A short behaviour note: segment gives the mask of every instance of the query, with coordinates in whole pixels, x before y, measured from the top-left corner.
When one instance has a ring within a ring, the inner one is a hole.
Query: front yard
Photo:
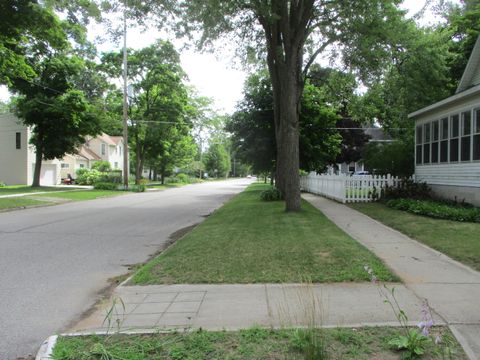
[[[353,208],[403,233],[408,236],[425,244],[480,272],[480,223],[468,223],[437,219],[418,215],[399,210],[393,209],[381,203],[355,203],[349,205]]]
[[[144,266],[132,278],[132,284],[200,283],[298,283],[307,280],[314,282],[370,281],[368,275],[364,270],[364,264],[370,264],[382,281],[393,281],[398,280],[378,258],[338,228],[315,208],[306,202],[302,204],[303,210],[299,213],[284,213],[284,202],[265,202],[260,200],[260,192],[268,186],[261,184],[255,184],[231,200],[173,246]]]
[[[8,186],[4,186],[0,187],[0,196],[5,195],[23,194],[30,193],[44,192],[61,191],[69,191],[76,190],[75,188],[71,188],[63,187],[62,188],[56,187],[48,187],[46,186],[34,187],[23,185],[12,185]]]

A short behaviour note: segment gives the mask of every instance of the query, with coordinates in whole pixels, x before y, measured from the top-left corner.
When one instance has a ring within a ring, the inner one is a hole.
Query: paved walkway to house
[[[103,304],[92,315],[75,326],[72,332],[106,331],[105,312],[110,308],[114,308],[111,324],[114,329],[119,324],[122,331],[155,331],[159,329],[184,328],[201,328],[213,330],[246,328],[254,325],[275,326],[305,324],[312,318],[312,312],[318,313],[316,322],[325,326],[397,325],[396,319],[389,306],[384,303],[377,286],[373,284],[340,283],[332,284],[300,285],[296,284],[198,285],[119,286],[116,290],[113,298],[123,300]],[[426,297],[434,312],[436,324],[448,324],[462,344],[471,359],[480,359],[480,274],[453,260],[411,239],[344,205],[306,193],[304,197],[346,232],[381,258],[403,281],[404,285],[394,284],[397,299],[413,324],[419,323],[422,300]]]

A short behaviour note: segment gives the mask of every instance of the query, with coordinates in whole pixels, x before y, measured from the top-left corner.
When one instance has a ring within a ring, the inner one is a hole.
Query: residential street
[[[168,241],[169,235],[178,230],[197,223],[232,196],[245,188],[252,181],[244,179],[238,180],[210,182],[151,193],[132,194],[111,198],[10,212],[0,213],[0,323],[0,359],[13,359],[35,353],[43,340],[50,335],[66,329],[96,302],[99,292],[108,286],[108,279],[125,273],[127,265],[145,261]]]

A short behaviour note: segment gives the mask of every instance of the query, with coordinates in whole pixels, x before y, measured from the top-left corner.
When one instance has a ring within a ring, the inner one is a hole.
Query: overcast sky
[[[191,84],[196,87],[200,95],[207,96],[213,98],[215,102],[215,106],[219,111],[229,113],[233,112],[236,103],[241,99],[243,85],[246,75],[243,71],[236,69],[232,66],[231,59],[219,59],[213,54],[202,54],[196,53],[192,50],[186,50],[181,53],[181,58],[182,66],[189,78]],[[143,33],[134,28],[130,28],[128,32],[127,41],[127,46],[136,49],[150,45],[157,39],[161,37],[157,31],[150,31]],[[403,7],[409,10],[410,15],[415,13],[421,9],[426,2],[423,0],[405,0]],[[119,45],[115,45],[110,43],[106,43],[98,46],[100,51],[115,50],[120,50]],[[96,26],[89,27],[89,37],[92,41],[98,33],[102,33],[101,27]],[[8,99],[8,93],[5,88],[0,88],[0,100],[4,100]],[[431,14],[428,14],[422,23],[431,23],[437,21]]]

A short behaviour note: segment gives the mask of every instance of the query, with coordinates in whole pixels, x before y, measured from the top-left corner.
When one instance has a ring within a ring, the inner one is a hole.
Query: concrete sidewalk
[[[339,227],[374,253],[388,265],[402,280],[406,287],[418,297],[427,299],[434,311],[442,317],[462,343],[472,359],[480,359],[480,273],[394,230],[347,206],[321,197],[309,194],[304,194],[304,198],[321,211]]]
[[[312,308],[316,309],[317,323],[327,327],[345,326],[354,327],[365,325],[398,325],[392,310],[383,300],[374,284],[339,283],[335,284],[317,284],[309,286],[294,284],[203,285],[119,286],[113,297],[124,301],[115,305],[111,322],[114,327],[119,324],[122,331],[154,331],[160,329],[183,328],[202,328],[211,330],[248,328],[255,325],[270,326],[306,325],[312,318]],[[307,194],[303,196],[347,233],[381,258],[403,280],[404,285],[394,283],[398,301],[414,326],[420,321],[422,300],[426,297],[434,312],[436,324],[448,324],[463,346],[471,359],[480,359],[480,274],[463,265],[344,205],[319,197]],[[106,331],[105,312],[112,307],[111,302],[103,305],[91,316],[75,326],[71,331],[80,332]]]
[[[183,328],[200,328],[214,330],[234,330],[251,327],[255,325],[274,327],[293,325],[307,325],[314,315],[318,324],[329,327],[345,326],[354,327],[365,325],[399,325],[389,306],[384,304],[375,284],[367,284],[342,283],[344,284],[321,284],[309,285],[291,284],[193,285],[119,286],[112,301],[75,326],[71,331],[78,332],[104,331],[108,329],[105,313],[115,304],[111,323],[115,330],[118,323],[122,331]],[[398,301],[408,314],[412,314],[411,323],[415,325],[420,321],[421,301],[412,292],[401,285],[395,284]],[[436,315],[436,321],[441,324],[442,319]]]

